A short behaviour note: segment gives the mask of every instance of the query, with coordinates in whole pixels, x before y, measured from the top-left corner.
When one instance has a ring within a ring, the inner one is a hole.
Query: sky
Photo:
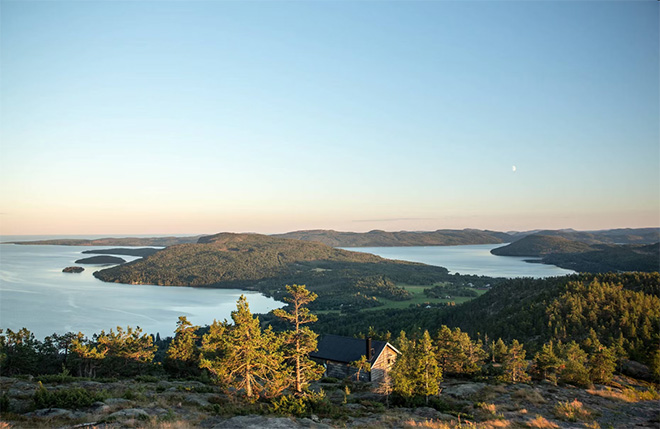
[[[573,228],[581,230],[660,226],[659,43],[659,2],[647,1],[70,1],[0,1],[0,234],[183,234],[246,231],[272,233],[304,229],[332,229],[350,231],[463,229],[519,230]]]

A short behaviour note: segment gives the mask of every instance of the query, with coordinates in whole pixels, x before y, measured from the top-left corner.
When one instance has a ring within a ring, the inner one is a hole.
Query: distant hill
[[[610,244],[606,240],[615,240],[642,241],[654,238],[655,234],[651,228],[642,230],[622,230],[602,231],[598,233],[583,233],[575,231],[545,231],[526,236],[505,246],[491,250],[492,254],[500,256],[539,257],[541,263],[554,265],[579,272],[600,273],[609,272],[632,271],[654,272],[660,270],[660,244],[641,245],[633,244]],[[565,237],[579,238],[589,241],[585,242]]]
[[[78,246],[153,246],[164,247],[178,244],[191,243],[196,243],[201,236],[196,236],[192,237],[136,237],[114,238],[110,237],[97,239],[58,239],[48,240],[26,241],[18,241],[8,242],[9,244],[30,245],[55,245]]]
[[[651,272],[660,271],[660,243],[644,246],[634,245],[601,245],[601,248],[581,253],[559,253],[546,255],[542,260],[543,263],[550,264],[580,272],[590,272],[594,273],[601,272],[636,271]]]
[[[344,232],[329,230],[311,230],[297,231],[273,235],[274,237],[285,238],[322,243],[334,247],[382,247],[405,246],[439,246],[506,243],[512,241],[512,236],[504,232],[470,229],[462,230],[441,230],[425,232],[415,232],[407,231],[391,232],[379,230],[374,230],[366,233]]]
[[[593,250],[592,246],[581,242],[572,240],[559,236],[541,235],[540,233],[526,236],[508,245],[491,250],[492,254],[500,256],[521,256],[538,257],[553,253],[578,253]]]
[[[379,306],[378,297],[399,300],[409,299],[409,294],[405,289],[397,287],[395,283],[422,284],[428,285],[451,278],[445,268],[415,263],[388,260],[374,255],[337,249],[319,243],[288,239],[256,234],[240,234],[222,233],[217,235],[201,237],[198,243],[184,244],[169,247],[137,261],[96,272],[95,276],[103,281],[124,283],[250,289],[278,298],[282,296],[286,284],[305,284],[320,297],[310,307],[317,309],[339,309],[342,305],[357,308]]]
[[[547,230],[536,232],[537,235],[552,236],[562,237],[571,240],[578,241],[589,244],[652,244],[660,241],[660,228],[625,228],[623,229],[617,229],[593,231],[577,231],[569,229],[561,230]]]

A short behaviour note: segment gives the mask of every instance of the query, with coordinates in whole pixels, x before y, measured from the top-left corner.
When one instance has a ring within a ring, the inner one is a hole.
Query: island
[[[82,252],[84,254],[125,255],[131,256],[144,257],[149,256],[157,252],[162,249],[148,248],[112,248],[110,249],[87,250]]]
[[[84,269],[83,267],[75,266],[70,266],[63,269],[62,272],[67,273],[80,273],[84,271]]]
[[[77,246],[167,246],[186,243],[195,243],[202,236],[181,237],[132,237],[116,238],[110,237],[95,239],[66,239],[68,238],[59,239],[28,241],[15,241],[4,243],[7,244],[30,245],[54,245]]]
[[[491,250],[492,254],[500,256],[526,256],[540,258],[526,262],[549,264],[579,272],[594,273],[634,271],[652,272],[660,270],[660,243],[648,244],[610,244],[607,236],[600,236],[604,241],[597,241],[597,235],[577,233],[569,236],[589,241],[585,242],[567,238],[561,235],[549,235],[545,232],[527,236],[508,245]],[[628,241],[643,241],[634,238]]]
[[[197,243],[171,246],[143,259],[95,272],[94,276],[104,281],[131,284],[146,284],[166,286],[187,286],[213,288],[237,288],[257,291],[276,299],[283,299],[286,284],[304,284],[319,296],[309,307],[318,310],[349,311],[382,306],[386,303],[410,301],[415,293],[405,287],[416,284],[416,290],[425,287],[430,288],[440,283],[464,284],[471,283],[476,287],[495,283],[492,278],[449,274],[447,268],[403,261],[388,260],[371,254],[338,249],[319,243],[255,234],[220,233],[212,236],[201,237]]]
[[[95,256],[87,258],[80,259],[75,261],[75,263],[80,264],[122,264],[126,262],[123,258],[116,257],[112,256]]]

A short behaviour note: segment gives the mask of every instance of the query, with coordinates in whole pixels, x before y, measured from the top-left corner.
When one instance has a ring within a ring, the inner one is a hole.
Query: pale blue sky
[[[659,2],[381,1],[136,1],[0,1],[1,190],[0,231],[5,234],[210,233],[221,231],[279,232],[309,228],[411,230],[472,227],[503,230],[572,227],[576,230],[660,225],[659,87]]]

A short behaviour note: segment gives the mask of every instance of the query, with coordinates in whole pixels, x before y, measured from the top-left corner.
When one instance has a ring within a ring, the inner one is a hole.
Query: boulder
[[[213,426],[213,429],[260,429],[264,428],[275,429],[285,429],[306,427],[300,425],[296,420],[284,417],[270,417],[250,415],[246,416],[235,416],[219,423]]]
[[[62,272],[67,273],[80,273],[84,271],[84,269],[83,267],[75,266],[70,266],[63,269]]]
[[[130,408],[128,409],[124,409],[113,413],[108,416],[111,420],[113,418],[120,419],[149,419],[149,414],[142,409],[138,408]]]
[[[466,399],[474,395],[482,390],[486,385],[485,383],[460,383],[462,384],[447,385],[443,387],[442,394],[449,395],[457,398]]]
[[[622,369],[622,373],[629,376],[637,379],[650,380],[653,378],[652,374],[649,367],[639,362],[630,360],[623,361]]]
[[[29,417],[52,418],[61,418],[70,419],[75,417],[73,412],[69,410],[58,408],[48,408],[46,409],[40,409],[30,413],[28,413],[25,415]]]
[[[454,419],[454,417],[450,415],[442,413],[437,410],[433,408],[427,407],[419,407],[414,410],[415,415],[423,418],[430,419],[448,421]]]

